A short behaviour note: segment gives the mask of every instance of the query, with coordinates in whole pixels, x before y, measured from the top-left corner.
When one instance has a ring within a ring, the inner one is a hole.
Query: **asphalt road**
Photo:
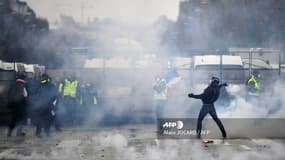
[[[36,138],[34,135],[34,128],[28,127],[24,128],[27,133],[26,137],[5,137],[5,128],[0,128],[0,160],[57,160],[61,159],[68,160],[151,160],[183,160],[220,159],[224,160],[235,159],[266,160],[268,159],[285,160],[285,139],[229,139],[225,141],[215,139],[213,144],[204,145],[200,140],[193,139],[183,140],[176,140],[172,139],[160,140],[156,139],[156,129],[154,125],[126,125],[128,126],[114,127],[86,128],[64,128],[61,133],[52,132],[51,137]]]

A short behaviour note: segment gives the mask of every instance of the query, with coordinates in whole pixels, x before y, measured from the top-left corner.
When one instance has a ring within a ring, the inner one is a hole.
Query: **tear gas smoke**
[[[156,71],[154,71],[162,68],[167,72],[168,68],[166,60],[180,54],[172,52],[175,47],[174,43],[165,43],[165,40],[171,39],[169,32],[176,33],[175,27],[176,23],[168,19],[168,17],[162,16],[152,25],[137,25],[132,17],[129,22],[119,20],[121,18],[104,18],[91,21],[85,28],[76,23],[71,17],[66,17],[62,16],[60,27],[50,32],[49,35],[42,39],[34,52],[41,51],[43,62],[47,60],[51,48],[56,48],[52,51],[63,55],[63,59],[56,58],[53,65],[60,64],[64,68],[72,69],[75,66],[83,67],[81,61],[72,61],[68,52],[68,48],[80,46],[93,48],[90,57],[103,57],[110,60],[114,57],[119,57],[125,59],[128,57],[134,62],[140,61],[146,55],[154,55],[154,62],[156,62],[156,66],[145,67],[138,69],[135,64],[130,64],[130,67],[126,69],[110,68],[98,72],[92,69],[87,72],[84,68],[77,72],[78,78],[89,78],[95,81],[101,81],[96,86],[104,102],[101,107],[101,112],[92,114],[85,120],[88,122],[104,120],[108,115],[111,120],[113,115],[115,117],[125,116],[127,121],[145,121],[140,116],[142,110],[149,117],[154,118],[153,112],[154,110],[152,99],[153,95],[152,85],[153,77]],[[267,117],[271,111],[270,116],[278,114],[278,111],[283,109],[282,98],[276,91],[272,91],[276,96],[269,95],[264,104],[273,101],[273,104],[265,105],[257,109],[256,104],[246,101],[245,97],[233,94],[235,98],[226,106],[217,106],[220,115],[227,117],[257,117]],[[186,98],[187,92],[198,92],[189,86],[189,79],[195,78],[199,80],[199,77],[191,77],[192,75],[181,73],[184,71],[179,71],[181,75],[182,79],[175,88],[170,98],[164,114],[166,117],[189,117],[196,116],[200,108],[200,102]],[[234,40],[230,38],[221,36],[218,41],[217,36],[213,29],[218,25],[224,24],[219,9],[222,7],[217,3],[212,3],[209,9],[211,14],[211,21],[202,27],[197,23],[191,25],[190,29],[186,31],[186,35],[193,33],[196,38],[193,48],[198,48],[205,45],[200,36],[207,35],[205,39],[224,42],[229,42]],[[125,5],[131,8],[141,8],[136,5],[132,6],[135,2],[131,2],[129,0],[122,2],[97,2],[99,6],[103,3],[108,3],[111,7],[115,4]],[[258,7],[273,6],[270,1],[265,2],[258,2]],[[234,6],[231,13],[239,12],[241,6]],[[155,4],[161,2],[148,2],[154,6],[161,6]],[[137,15],[129,14],[133,11],[125,11],[130,15],[134,16],[138,19]],[[197,8],[195,12],[200,13],[204,11]],[[256,10],[251,16],[258,16],[258,14]],[[270,105],[274,105],[275,110],[270,110]],[[154,14],[151,12],[143,12],[144,14]],[[65,4],[73,5],[70,1]],[[118,63],[117,66],[122,66],[122,63]],[[39,2],[33,1],[33,5]],[[27,41],[33,37],[27,37]],[[51,5],[52,2],[45,2]],[[199,19],[204,17],[195,17]],[[55,76],[56,80],[60,78]],[[111,12],[107,8],[107,12]],[[174,33],[174,40],[176,35]],[[136,47],[133,48],[134,43]],[[280,99],[275,98],[280,97]]]
[[[156,160],[163,159],[170,160],[174,160],[178,158],[183,160],[190,159],[196,160],[197,159],[219,159],[223,160],[230,159],[243,159],[247,160],[252,159],[284,159],[283,151],[285,147],[284,144],[282,144],[273,140],[265,140],[261,139],[257,140],[248,140],[248,146],[239,144],[238,142],[230,141],[228,145],[222,145],[223,142],[215,141],[216,145],[222,149],[206,148],[199,141],[193,140],[157,140],[155,144],[155,139],[144,139],[144,141],[139,141],[143,139],[133,139],[124,134],[119,132],[115,134],[108,132],[101,132],[96,135],[85,140],[83,139],[78,140],[79,145],[73,145],[51,148],[51,152],[46,154],[43,153],[33,152],[29,155],[24,155],[11,149],[0,153],[0,158],[3,159],[35,160],[60,159],[98,159],[102,158],[118,160],[124,159],[127,160],[141,159]]]

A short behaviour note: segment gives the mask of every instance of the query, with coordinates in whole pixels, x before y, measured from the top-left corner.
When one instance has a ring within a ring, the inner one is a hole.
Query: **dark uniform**
[[[46,135],[49,136],[50,132],[50,127],[55,115],[55,105],[57,94],[57,90],[54,84],[52,84],[49,77],[45,74],[42,77],[41,84],[38,91],[38,106],[36,110],[37,110],[36,136],[40,137],[42,127],[43,128],[44,128]]]
[[[94,110],[98,111],[97,104],[97,91],[95,87],[90,83],[83,83],[79,89],[78,92],[78,94],[80,98],[80,106],[79,111],[80,117],[79,115],[80,122],[84,122],[83,121],[88,119],[85,118],[88,118],[90,114],[92,114],[96,111]]]
[[[28,79],[27,82],[27,90],[29,94],[29,98],[27,110],[28,114],[28,117],[31,118],[31,122],[34,124],[36,123],[35,121],[37,116],[37,112],[35,110],[37,106],[36,107],[38,100],[38,91],[40,87],[41,83],[40,80],[34,78],[32,79]]]
[[[187,95],[190,97],[194,98],[201,99],[203,103],[203,105],[200,111],[198,119],[196,133],[197,131],[197,138],[201,138],[200,137],[202,126],[202,121],[208,113],[212,116],[213,120],[216,122],[222,133],[223,138],[226,138],[226,132],[222,123],[218,117],[214,106],[214,102],[218,99],[220,92],[220,88],[227,85],[226,83],[222,84],[219,84],[219,79],[215,77],[213,77],[210,85],[205,89],[203,93],[199,95],[195,95],[191,93]]]
[[[24,78],[23,76],[20,76],[16,81],[14,85],[9,89],[8,98],[8,107],[11,111],[11,120],[9,124],[8,132],[7,136],[10,137],[15,127],[17,127],[17,136],[23,136],[26,134],[22,131],[23,129],[23,125],[25,124],[26,116],[26,104],[28,95],[27,91],[25,87],[25,83]]]

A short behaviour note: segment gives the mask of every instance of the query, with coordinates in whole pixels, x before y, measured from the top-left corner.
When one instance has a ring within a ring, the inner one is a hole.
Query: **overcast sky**
[[[103,18],[110,17],[123,22],[139,24],[150,24],[155,20],[161,15],[165,15],[171,19],[175,21],[178,15],[179,0],[22,0],[27,2],[34,10],[38,16],[46,18],[53,24],[58,18],[60,14],[69,15],[73,16],[76,21],[81,21],[81,9],[84,5],[84,10],[83,14],[85,23],[89,17],[91,19],[96,18],[94,17]]]

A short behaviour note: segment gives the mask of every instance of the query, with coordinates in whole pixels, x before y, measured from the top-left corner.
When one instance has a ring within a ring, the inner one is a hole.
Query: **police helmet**
[[[260,76],[260,72],[258,70],[254,70],[253,73],[253,75],[257,77]]]

